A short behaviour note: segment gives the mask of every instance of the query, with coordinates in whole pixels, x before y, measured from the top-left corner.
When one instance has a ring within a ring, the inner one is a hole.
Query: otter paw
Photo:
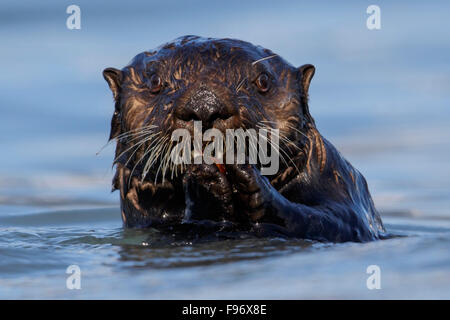
[[[237,201],[239,206],[249,217],[254,222],[260,220],[265,214],[266,210],[270,203],[270,194],[269,190],[271,186],[267,179],[261,175],[257,169],[253,166],[248,164],[241,164],[239,165],[231,165],[227,166],[227,175],[233,186],[234,192],[234,196]]]
[[[205,219],[217,221],[230,220],[233,213],[233,208],[232,189],[226,177],[215,165],[200,164],[190,166],[183,179],[183,185],[185,193],[186,205],[185,220],[201,220]]]

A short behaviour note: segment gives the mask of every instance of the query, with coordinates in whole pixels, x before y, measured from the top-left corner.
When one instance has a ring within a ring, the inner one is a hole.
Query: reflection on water
[[[119,253],[121,262],[130,262],[133,268],[174,268],[195,267],[236,262],[243,260],[254,260],[264,258],[270,258],[293,252],[303,251],[312,246],[312,242],[299,240],[269,239],[223,240],[209,241],[201,243],[183,242],[168,242],[162,245],[152,247],[149,243],[154,240],[161,241],[152,237],[148,237],[140,246],[126,245],[122,245]]]
[[[365,26],[366,8],[359,1],[319,4],[282,1],[271,3],[232,0],[224,4],[210,2],[140,1],[104,5],[82,0],[76,2],[82,9],[82,30],[70,31],[65,28],[65,4],[55,0],[40,3],[5,0],[0,6],[0,36],[2,40],[0,85],[2,92],[0,99],[0,298],[404,298],[450,298],[450,239],[450,107],[450,32],[446,20],[450,5],[447,1],[398,3],[377,1],[382,11],[382,30],[369,32]],[[121,227],[117,193],[110,194],[112,148],[107,149],[99,156],[95,155],[107,139],[113,107],[111,95],[101,75],[104,67],[122,67],[137,53],[185,34],[240,38],[272,49],[296,66],[311,62],[318,68],[310,89],[311,111],[321,132],[366,176],[375,201],[390,232],[404,237],[364,244],[325,244],[307,241],[279,239],[230,238],[213,241],[184,241],[149,230],[125,230]],[[77,263],[82,269],[82,290],[69,290],[65,288],[66,267]],[[382,290],[366,290],[366,267],[373,264],[380,265],[382,272]]]
[[[358,243],[332,244],[301,240],[276,238],[262,239],[245,236],[232,238],[184,240],[152,230],[122,229],[118,220],[119,210],[111,208],[9,216],[0,218],[0,275],[0,293],[3,298],[235,298],[392,298],[447,298],[450,292],[450,257],[448,253],[450,242],[450,221],[386,216],[385,223],[388,231],[402,237],[362,244]],[[82,271],[82,289],[75,292],[65,288],[66,268],[73,264],[79,265]],[[380,266],[382,271],[382,290],[376,292],[368,290],[365,285],[367,279],[366,268],[374,264]]]

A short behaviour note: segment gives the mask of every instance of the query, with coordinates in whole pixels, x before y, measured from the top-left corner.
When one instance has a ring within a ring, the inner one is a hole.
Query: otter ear
[[[103,76],[106,81],[108,84],[113,94],[114,98],[116,102],[119,100],[119,95],[121,86],[122,78],[122,73],[120,70],[113,68],[106,68],[103,72]]]
[[[106,68],[103,72],[103,77],[107,82],[113,94],[115,102],[115,111],[111,120],[111,128],[109,140],[110,140],[116,137],[120,134],[119,97],[122,79],[122,73],[120,70],[113,68]]]
[[[306,64],[298,68],[299,73],[300,77],[301,95],[301,102],[303,106],[303,110],[306,121],[312,123],[314,126],[314,120],[310,114],[309,110],[308,101],[308,94],[310,83],[313,77],[315,72],[315,67],[310,64]]]
[[[315,72],[315,68],[313,65],[309,64],[305,64],[298,69],[300,73],[300,78],[303,95],[307,98],[310,84]]]

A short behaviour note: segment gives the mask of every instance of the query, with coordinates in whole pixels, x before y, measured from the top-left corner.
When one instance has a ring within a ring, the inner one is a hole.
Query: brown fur
[[[210,212],[199,214],[202,219],[231,221],[235,225],[264,234],[261,228],[292,236],[333,241],[365,241],[382,237],[384,230],[380,217],[376,211],[365,181],[361,174],[348,163],[331,144],[320,135],[309,112],[308,91],[315,69],[311,64],[297,69],[271,51],[240,40],[202,38],[187,35],[154,50],[139,54],[122,70],[109,68],[104,71],[104,76],[113,91],[116,105],[112,121],[111,139],[117,139],[115,164],[117,172],[113,182],[114,189],[120,189],[123,224],[132,227],[182,224],[186,219],[187,206],[192,206],[198,211],[218,211],[217,216]],[[281,162],[278,174],[266,178],[259,176],[257,167],[229,167],[226,174],[215,172],[213,167],[204,167],[200,170],[189,168],[182,174],[162,180],[158,178],[157,169],[163,159],[158,158],[148,174],[141,179],[147,151],[159,146],[164,154],[171,148],[170,142],[156,146],[150,140],[135,148],[130,138],[120,138],[122,134],[153,124],[159,135],[167,138],[176,128],[186,128],[192,131],[192,111],[189,106],[195,102],[198,92],[208,92],[216,104],[220,104],[221,115],[208,125],[224,131],[229,128],[258,128],[258,124],[279,129],[284,141],[281,146],[288,162]],[[270,90],[262,95],[253,82],[262,72],[270,75]],[[156,72],[164,82],[161,91],[156,95],[149,90],[149,77]],[[201,203],[187,203],[187,194],[201,194],[205,202],[211,201],[211,207],[201,207]],[[199,191],[191,192],[194,185]]]

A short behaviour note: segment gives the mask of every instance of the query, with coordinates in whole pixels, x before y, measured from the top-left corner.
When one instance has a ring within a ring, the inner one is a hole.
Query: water
[[[450,113],[450,31],[445,20],[450,4],[444,1],[430,3],[377,1],[382,11],[382,30],[370,31],[365,27],[366,5],[354,0],[338,5],[332,2],[316,4],[229,1],[224,5],[200,1],[192,3],[133,1],[122,4],[77,2],[82,11],[82,30],[68,31],[65,26],[67,3],[54,0],[45,3],[3,1],[0,7],[1,66],[0,83],[0,298],[288,298],[450,298],[450,131],[449,127]],[[100,73],[104,67],[122,67],[137,53],[184,34],[240,38],[270,48],[295,65],[313,63],[318,68],[311,86],[311,110],[320,130],[365,176],[388,231],[403,236],[388,240],[362,244],[325,244],[300,240],[242,238],[216,241],[186,241],[164,238],[152,230],[126,230],[121,227],[117,193],[110,193],[112,147],[98,156],[94,155],[106,141],[113,108],[111,95]],[[80,266],[82,274],[81,290],[67,290],[65,268],[74,264]],[[368,265],[378,265],[381,269],[381,290],[367,290]]]

